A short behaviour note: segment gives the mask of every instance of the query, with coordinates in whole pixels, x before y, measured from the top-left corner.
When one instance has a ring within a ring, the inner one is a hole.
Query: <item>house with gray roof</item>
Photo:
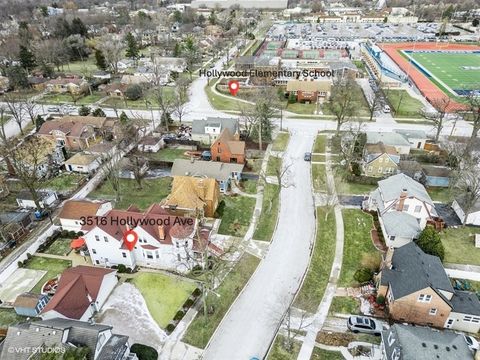
[[[384,256],[380,273],[375,277],[379,295],[384,296],[390,317],[398,321],[451,329],[475,333],[480,330],[480,302],[475,293],[455,290],[439,258],[425,253],[414,243],[412,242],[398,248],[390,248]]]
[[[468,196],[459,195],[453,200],[452,207],[462,223],[465,225],[469,225],[480,226],[480,198],[471,205],[470,200]]]
[[[377,144],[381,142],[385,145],[391,146],[395,147],[395,148],[400,155],[408,155],[410,152],[410,147],[411,149],[410,143],[405,137],[398,133],[394,132],[366,132],[366,144]]]
[[[220,188],[220,191],[224,193],[228,191],[231,180],[240,181],[244,165],[242,164],[207,161],[194,160],[176,159],[172,167],[171,174],[173,176],[190,176],[210,178],[215,178],[219,184]]]
[[[394,324],[389,329],[382,331],[382,342],[381,346],[383,355],[383,359],[394,360],[437,360],[441,359],[456,360],[474,360],[474,354],[469,348],[463,335],[450,331],[440,331],[425,327],[418,327],[400,324]]]
[[[206,119],[196,120],[192,121],[192,130],[191,132],[192,140],[200,142],[205,145],[209,145],[213,144],[220,134],[224,129],[228,129],[231,134],[234,135],[239,134],[239,124],[238,119],[234,118],[216,118],[210,117]]]
[[[433,223],[439,220],[439,218],[432,200],[423,185],[404,174],[397,174],[378,182],[378,188],[371,193],[368,200],[364,202],[364,209],[371,211],[377,211],[379,215],[379,220],[387,247],[399,247],[415,239],[428,223]]]
[[[62,352],[79,348],[87,348],[90,350],[89,359],[96,360],[133,360],[137,359],[136,355],[130,352],[130,346],[128,342],[128,336],[114,334],[112,326],[66,319],[54,318],[54,319],[32,322],[28,322],[12,325],[8,329],[5,340],[0,345],[0,358],[3,360],[24,360],[31,359],[35,348],[53,349],[57,349]],[[18,349],[22,351],[12,351],[12,349]]]
[[[406,139],[409,143],[411,149],[424,149],[426,141],[428,139],[426,134],[425,131],[421,130],[399,129],[395,129],[394,132],[400,135]]]

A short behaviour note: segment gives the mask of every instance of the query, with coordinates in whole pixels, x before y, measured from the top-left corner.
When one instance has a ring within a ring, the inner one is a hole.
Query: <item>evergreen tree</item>
[[[20,66],[12,66],[7,68],[6,73],[7,76],[9,80],[9,84],[15,89],[24,88],[28,88],[29,85],[27,77],[27,72]]]
[[[439,257],[443,261],[445,254],[445,250],[443,245],[441,241],[439,233],[431,226],[427,226],[421,233],[416,243],[425,253]]]
[[[22,45],[20,46],[19,57],[21,65],[24,69],[28,71],[32,69],[36,66],[34,53],[33,54],[26,46]]]
[[[100,108],[96,108],[92,113],[92,116],[97,117],[105,117],[106,115],[104,111]]]
[[[177,42],[176,41],[173,51],[173,56],[176,57],[180,57],[181,53],[181,45]]]
[[[102,51],[97,49],[95,52],[96,65],[99,69],[104,70],[106,70],[108,66],[107,63],[106,59]]]
[[[120,115],[119,119],[122,124],[126,124],[128,121],[128,117],[125,112],[122,112]]]
[[[71,32],[70,25],[66,19],[62,17],[57,19],[56,26],[54,33],[55,37],[60,38],[66,38],[71,35]]]
[[[87,28],[81,19],[77,17],[75,17],[72,21],[72,22],[70,26],[70,35],[75,34],[81,35],[83,37],[88,38],[88,32]]]
[[[37,132],[45,121],[42,116],[38,115],[37,116],[35,119],[35,124]]]
[[[90,108],[88,106],[82,105],[79,109],[78,111],[80,116],[88,116],[90,113]]]
[[[126,55],[129,58],[134,59],[138,58],[139,52],[139,50],[137,42],[135,38],[131,32],[129,32],[126,36],[125,40],[127,44]]]

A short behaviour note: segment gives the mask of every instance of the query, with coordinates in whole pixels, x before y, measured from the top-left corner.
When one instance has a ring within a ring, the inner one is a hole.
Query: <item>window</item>
[[[417,213],[419,213],[421,211],[422,207],[421,205],[416,205],[418,206],[415,206],[414,212]]]
[[[105,235],[104,237],[104,241],[107,242],[108,242],[108,239]]]
[[[151,252],[146,252],[146,257],[149,259],[153,259],[153,256]]]
[[[100,239],[98,235],[95,235],[95,239],[96,241],[100,241]]]
[[[128,257],[127,256],[125,252],[122,252],[123,259],[124,258]]]
[[[436,315],[437,313],[437,309],[435,308],[431,308],[429,312],[429,315]]]
[[[418,301],[421,302],[425,302],[427,303],[431,301],[432,296],[427,294],[420,294],[418,298]]]
[[[95,254],[96,254],[96,249],[92,249],[92,253]]]
[[[95,261],[98,266],[100,264],[99,260],[97,260]]]
[[[181,261],[181,259],[180,254],[177,254],[177,260],[180,261]]]
[[[409,207],[409,205],[404,204],[403,209],[403,211],[408,211]]]
[[[468,316],[464,316],[463,321],[465,322],[476,323],[480,323],[480,317],[471,316],[467,315]]]
[[[379,163],[383,163],[383,159],[381,156],[379,159]]]
[[[389,291],[387,298],[388,298],[388,302],[393,302],[394,300],[393,295],[391,291]]]
[[[390,240],[393,241],[395,240],[395,236],[390,236]]]
[[[158,260],[159,258],[159,251],[157,250],[155,251],[156,257]]]
[[[369,166],[368,168],[368,172],[372,172],[372,168],[373,170],[372,166]]]
[[[380,167],[378,169],[378,173],[381,173],[383,169],[384,168]]]

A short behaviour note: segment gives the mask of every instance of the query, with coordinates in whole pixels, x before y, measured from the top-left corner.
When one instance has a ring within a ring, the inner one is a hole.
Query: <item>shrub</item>
[[[349,182],[361,184],[372,185],[377,185],[378,183],[378,179],[376,178],[364,176],[356,176],[352,174],[349,174],[345,176],[345,179]]]
[[[188,298],[185,302],[183,306],[185,308],[189,308],[193,305],[194,301],[192,299]]]
[[[79,108],[78,112],[80,116],[88,116],[90,113],[90,108],[87,106],[83,105]]]
[[[378,297],[377,295],[376,302],[379,305],[384,305],[385,303],[385,297],[381,295],[379,295]]]
[[[353,277],[355,281],[356,281],[359,283],[364,283],[369,281],[372,280],[373,276],[373,273],[371,269],[366,268],[363,268],[359,269],[355,272]]]
[[[92,116],[97,117],[105,117],[106,115],[104,111],[100,108],[96,108],[92,113]]]
[[[185,314],[186,313],[182,310],[178,310],[173,319],[177,321],[182,319]]]
[[[351,164],[352,168],[352,173],[356,176],[360,176],[361,174],[361,167],[359,163],[358,162],[354,162]]]
[[[24,265],[23,261],[18,261],[17,265],[18,265],[19,268],[22,268]]]
[[[192,293],[193,296],[196,297],[200,296],[202,292],[200,288],[196,288]]]
[[[77,237],[80,237],[84,235],[84,232],[82,231],[78,231],[76,234]]]
[[[158,352],[153,348],[149,346],[141,344],[136,343],[131,346],[130,350],[131,352],[136,354],[139,360],[157,360],[158,358]]]
[[[68,237],[73,239],[74,238],[78,235],[77,234],[75,231],[69,231],[68,233]]]
[[[118,269],[118,273],[126,273],[127,271],[127,267],[125,265],[121,264],[119,264],[117,268]]]
[[[26,254],[28,260],[29,258],[29,261],[32,257],[33,256],[29,253]]]
[[[67,237],[69,232],[68,230],[62,230],[60,234],[61,237]]]
[[[432,226],[427,226],[421,233],[416,243],[426,254],[428,254],[439,257],[443,262],[445,254],[445,250],[440,238],[440,236],[436,230]]]
[[[143,90],[141,86],[137,84],[133,84],[133,85],[128,86],[125,92],[125,95],[127,99],[132,100],[137,100],[141,98],[143,94]]]
[[[166,328],[166,330],[167,334],[171,334],[174,330],[176,326],[175,324],[171,323],[169,323]]]

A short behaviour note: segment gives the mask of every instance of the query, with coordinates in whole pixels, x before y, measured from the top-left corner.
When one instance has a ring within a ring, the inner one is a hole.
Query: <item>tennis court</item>
[[[450,51],[434,52],[423,51],[421,52],[408,52],[407,54],[423,68],[435,78],[459,95],[466,95],[469,90],[478,90],[480,86],[480,52],[460,52]]]

